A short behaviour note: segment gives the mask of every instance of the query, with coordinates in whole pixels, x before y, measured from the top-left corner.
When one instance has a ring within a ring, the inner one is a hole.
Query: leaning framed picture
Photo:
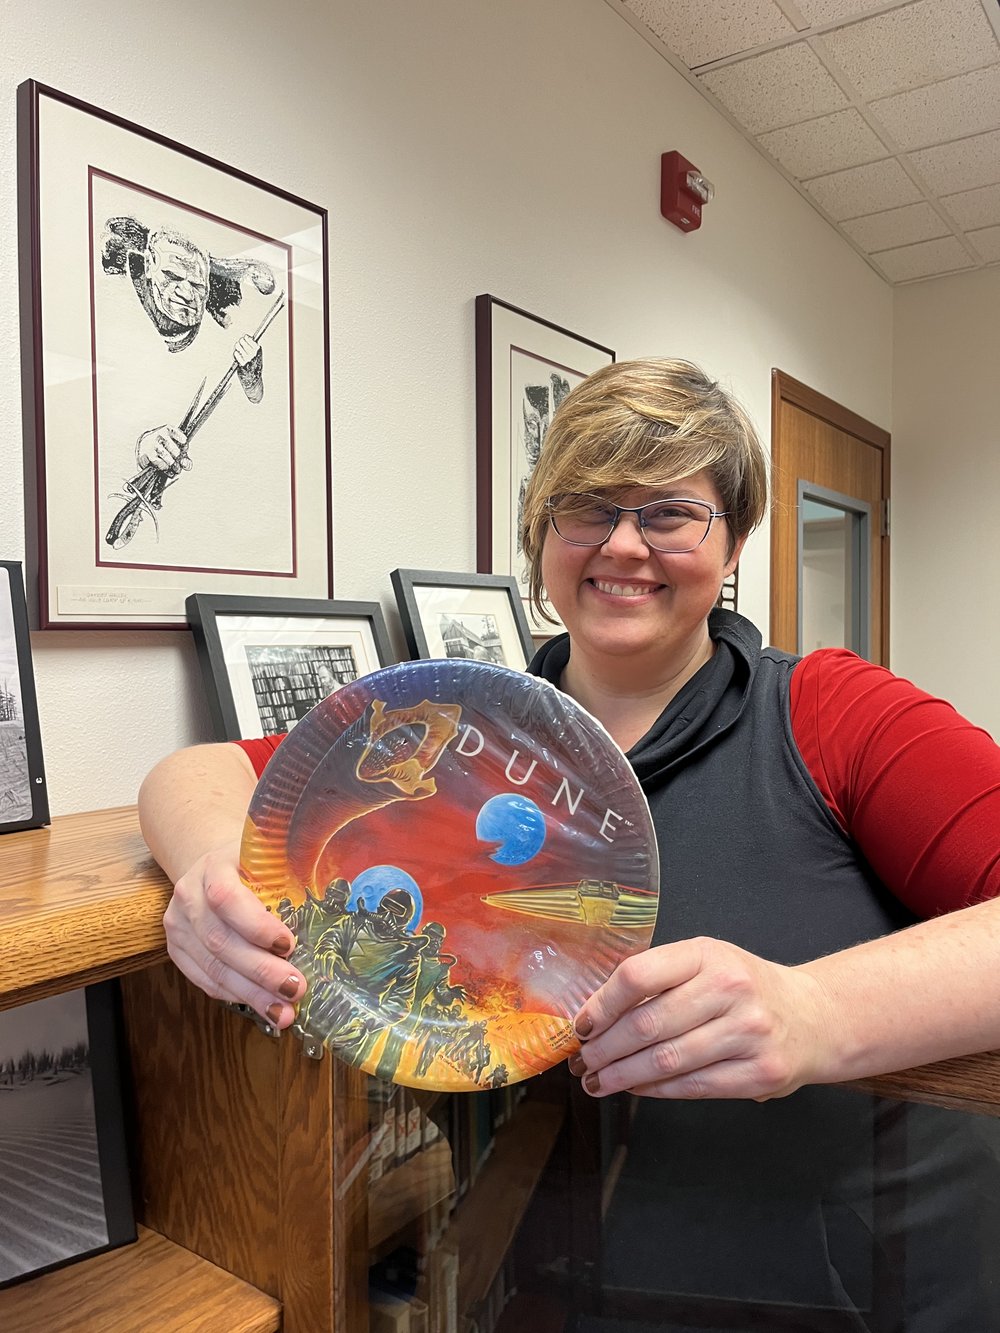
[[[616,360],[613,350],[485,293],[476,299],[477,568],[482,571],[515,577],[526,615],[535,635],[551,636],[554,626],[537,618],[529,604],[527,574],[522,556],[519,531],[524,492],[538,457],[553,414],[564,397],[590,373]]]
[[[313,599],[260,598],[192,593],[185,603],[204,678],[217,740],[245,739],[290,730],[314,705],[341,686],[394,661],[385,622],[379,603]]]
[[[21,562],[0,561],[0,833],[39,827],[50,822],[33,672]]]
[[[105,982],[0,1011],[0,1170],[4,1183],[0,1223],[0,1287],[137,1240],[129,1183],[118,1050],[115,982]]]
[[[30,597],[40,628],[186,628],[184,601],[190,591],[329,597],[332,591],[330,526],[327,211],[208,155],[31,80],[18,88],[19,218],[22,354]]]
[[[509,575],[472,574],[396,569],[390,575],[408,648],[412,658],[462,658],[495,663],[515,669],[524,669],[534,653],[531,633],[515,579]]]

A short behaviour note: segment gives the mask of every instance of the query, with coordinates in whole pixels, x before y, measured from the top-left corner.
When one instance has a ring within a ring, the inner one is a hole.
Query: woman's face
[[[722,580],[736,568],[743,541],[729,554],[730,532],[725,519],[715,519],[705,540],[691,552],[665,553],[646,546],[635,515],[623,515],[603,546],[585,547],[565,543],[549,524],[542,552],[542,575],[549,598],[576,646],[589,655],[616,657],[646,654],[670,668],[674,657],[680,661],[707,638],[706,618],[717,600]],[[659,488],[636,488],[617,500],[624,506],[637,506],[652,500],[671,497],[704,500],[720,511],[721,498],[709,474],[702,472]]]

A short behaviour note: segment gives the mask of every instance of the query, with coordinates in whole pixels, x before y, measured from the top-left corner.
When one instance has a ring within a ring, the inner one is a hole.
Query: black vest
[[[763,1104],[740,1101],[686,1103],[639,1099],[624,1168],[604,1229],[603,1284],[611,1289],[694,1295],[736,1304],[726,1328],[768,1328],[768,1308],[789,1306],[800,1313],[796,1328],[826,1328],[824,1311],[843,1311],[847,1328],[933,1333],[989,1333],[1000,1328],[1000,1299],[983,1246],[1000,1244],[1000,1214],[994,1202],[982,1207],[984,1187],[999,1194],[994,1155],[983,1148],[983,1135],[998,1139],[993,1121],[888,1102],[838,1087],[806,1087],[789,1097]],[[911,925],[915,917],[877,879],[858,848],[843,833],[805,767],[791,733],[788,683],[797,658],[762,646],[757,630],[740,616],[717,609],[709,621],[717,653],[679,693],[628,755],[650,803],[659,845],[661,886],[654,945],[703,934],[721,938],[778,963],[796,964]],[[558,684],[570,650],[562,636],[543,647],[529,669]]]

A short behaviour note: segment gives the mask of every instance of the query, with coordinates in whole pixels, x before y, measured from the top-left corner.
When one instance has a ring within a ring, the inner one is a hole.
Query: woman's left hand
[[[577,1014],[574,1027],[583,1044],[580,1053],[570,1058],[570,1071],[582,1077],[587,1092],[600,1096],[627,1090],[638,1095],[678,1099],[749,1098],[761,1101],[787,1095],[808,1082],[824,1081],[824,1071],[831,1067],[836,1034],[829,1003],[819,982],[805,971],[769,962],[721,940],[698,938],[654,948],[624,960]]]

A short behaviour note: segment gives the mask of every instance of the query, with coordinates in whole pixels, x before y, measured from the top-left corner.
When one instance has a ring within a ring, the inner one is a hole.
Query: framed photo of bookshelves
[[[336,689],[391,662],[393,654],[379,603],[293,598],[263,598],[218,594],[191,594],[185,604],[205,682],[207,699],[217,739],[234,740],[288,731],[317,703]]]

